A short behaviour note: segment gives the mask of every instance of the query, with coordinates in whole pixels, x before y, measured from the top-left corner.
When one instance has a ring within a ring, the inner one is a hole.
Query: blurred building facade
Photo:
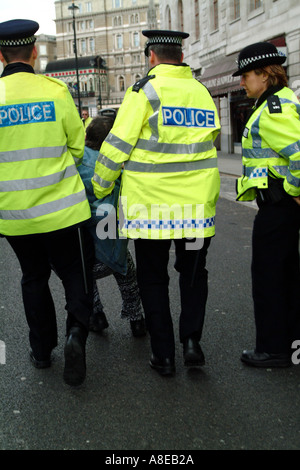
[[[248,99],[240,86],[240,77],[233,78],[232,73],[237,67],[236,61],[239,51],[251,43],[262,41],[270,41],[288,56],[284,65],[289,79],[289,86],[300,96],[300,4],[298,0],[161,0],[160,7],[161,29],[183,30],[190,33],[190,37],[184,41],[184,48],[185,62],[191,66],[195,77],[209,89],[217,106],[221,120],[222,129],[217,145],[220,150],[231,153],[240,153],[241,134],[247,112],[254,102]]]
[[[41,34],[37,35],[36,48],[37,46],[38,56],[35,65],[35,73],[44,73],[49,62],[56,60],[57,56],[56,49],[56,37],[48,35]]]
[[[86,1],[81,0],[73,2],[76,6],[75,17],[76,39],[79,73],[79,85],[81,101],[81,105],[88,107],[92,116],[96,114],[99,107],[119,107],[127,88],[145,75],[147,66],[145,62],[144,49],[145,38],[140,31],[144,29],[151,29],[160,28],[159,7],[159,2],[154,0],[92,0]],[[76,103],[76,97],[78,86],[75,73],[68,68],[70,64],[69,59],[74,59],[74,39],[72,3],[70,0],[56,0],[55,4],[56,14],[56,29],[57,61],[49,64],[45,73],[60,78],[68,84]]]

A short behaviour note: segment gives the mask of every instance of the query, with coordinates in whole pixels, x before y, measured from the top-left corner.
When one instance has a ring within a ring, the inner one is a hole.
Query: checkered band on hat
[[[148,45],[155,44],[173,44],[182,45],[182,38],[178,36],[154,36],[150,38],[149,38],[146,44]]]
[[[238,70],[233,73],[233,76],[237,76],[255,69],[272,65],[282,65],[286,60],[286,56],[282,52],[277,50],[276,46],[271,43],[265,42],[259,42],[250,45],[244,48],[240,53],[237,62],[238,66]]]
[[[142,34],[148,38],[145,47],[145,55],[148,56],[149,50],[148,52],[149,46],[156,45],[177,45],[182,46],[182,40],[187,38],[190,34],[181,31],[161,30],[142,30]]]
[[[35,42],[36,41],[36,37],[35,36],[31,36],[31,37],[19,39],[0,39],[0,46],[16,47],[19,46],[29,45]]]
[[[254,57],[246,58],[248,59],[243,59],[239,61],[237,59],[236,63],[237,62],[239,66],[239,68],[243,68],[252,63],[258,61],[265,59],[271,58],[280,57],[280,54],[276,53],[268,53],[270,54],[265,54]]]

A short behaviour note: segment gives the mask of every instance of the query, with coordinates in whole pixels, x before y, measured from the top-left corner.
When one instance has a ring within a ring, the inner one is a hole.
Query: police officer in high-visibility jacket
[[[189,37],[185,32],[152,30],[142,32],[148,39],[144,50],[151,67],[147,76],[128,89],[112,130],[101,147],[93,180],[95,194],[99,199],[111,191],[124,163],[119,204],[119,231],[124,236],[135,239],[135,246],[138,282],[151,341],[152,353],[149,365],[162,375],[173,375],[175,371],[175,344],[168,290],[169,281],[168,270],[169,250],[174,239],[176,255],[175,268],[180,274],[179,280],[181,299],[179,330],[180,340],[183,344],[184,363],[188,366],[204,365],[204,355],[199,343],[202,333],[207,295],[207,272],[205,268],[207,251],[215,231],[215,208],[219,194],[220,182],[214,138],[219,134],[220,125],[215,105],[207,89],[193,77],[190,67],[182,62],[182,39]]]
[[[81,224],[90,218],[90,210],[83,184],[76,168],[81,162],[84,149],[84,129],[72,98],[64,84],[60,81],[35,74],[33,69],[37,53],[34,35],[39,26],[36,22],[28,20],[12,20],[0,24],[0,58],[5,67],[0,80],[0,232],[5,237],[18,257],[22,271],[22,290],[25,312],[29,328],[30,356],[32,363],[38,368],[51,367],[51,353],[57,344],[57,330],[55,310],[48,283],[52,267],[62,280],[65,289],[67,317],[67,338],[65,348],[64,381],[70,385],[78,385],[83,382],[86,374],[85,357],[85,344],[88,332],[89,319],[93,306],[91,268],[93,260],[92,247]],[[82,256],[80,251],[85,241],[86,257]],[[83,272],[82,261],[87,271]]]
[[[300,199],[300,104],[293,91],[287,87],[287,77],[282,65],[286,59],[272,43],[262,42],[248,46],[240,52],[237,71],[233,75],[241,75],[241,85],[245,88],[248,98],[255,98],[256,102],[243,134],[242,147],[244,174],[238,181],[237,190],[237,200],[244,201],[256,199],[259,209],[254,222],[252,242],[252,288],[256,329],[256,349],[244,351],[240,359],[247,365],[262,367],[285,367],[290,365],[294,339],[300,339],[300,282],[299,259]]]

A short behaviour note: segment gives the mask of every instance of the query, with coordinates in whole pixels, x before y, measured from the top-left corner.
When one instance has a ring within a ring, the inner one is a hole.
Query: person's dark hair
[[[86,130],[86,140],[85,145],[90,148],[94,150],[99,150],[102,144],[106,137],[109,133],[113,125],[114,121],[114,117],[104,116],[96,116],[89,125]]]
[[[182,47],[179,45],[154,44],[154,45],[149,46],[149,52],[152,50],[157,56],[161,61],[167,60],[168,61],[172,61],[175,63],[180,63],[181,61],[182,51]]]
[[[34,44],[28,44],[30,45],[11,47],[1,46],[0,49],[3,56],[6,62],[9,63],[18,60],[22,60],[27,61],[30,59],[34,46]]]
[[[259,75],[265,71],[268,75],[267,84],[268,88],[272,86],[277,86],[277,85],[285,87],[289,86],[288,85],[288,81],[285,70],[282,65],[273,64],[275,65],[270,65],[262,68],[256,69],[255,72],[258,76]]]

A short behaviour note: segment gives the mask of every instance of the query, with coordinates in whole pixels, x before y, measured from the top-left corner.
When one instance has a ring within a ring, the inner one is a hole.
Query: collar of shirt
[[[11,75],[15,73],[23,72],[32,73],[34,74],[35,73],[33,67],[30,65],[26,63],[20,62],[15,62],[9,64],[5,67],[1,76],[1,78],[6,76]]]
[[[276,86],[272,86],[267,89],[258,99],[255,104],[253,109],[255,110],[270,96],[281,90],[283,87],[284,86],[277,85]]]

